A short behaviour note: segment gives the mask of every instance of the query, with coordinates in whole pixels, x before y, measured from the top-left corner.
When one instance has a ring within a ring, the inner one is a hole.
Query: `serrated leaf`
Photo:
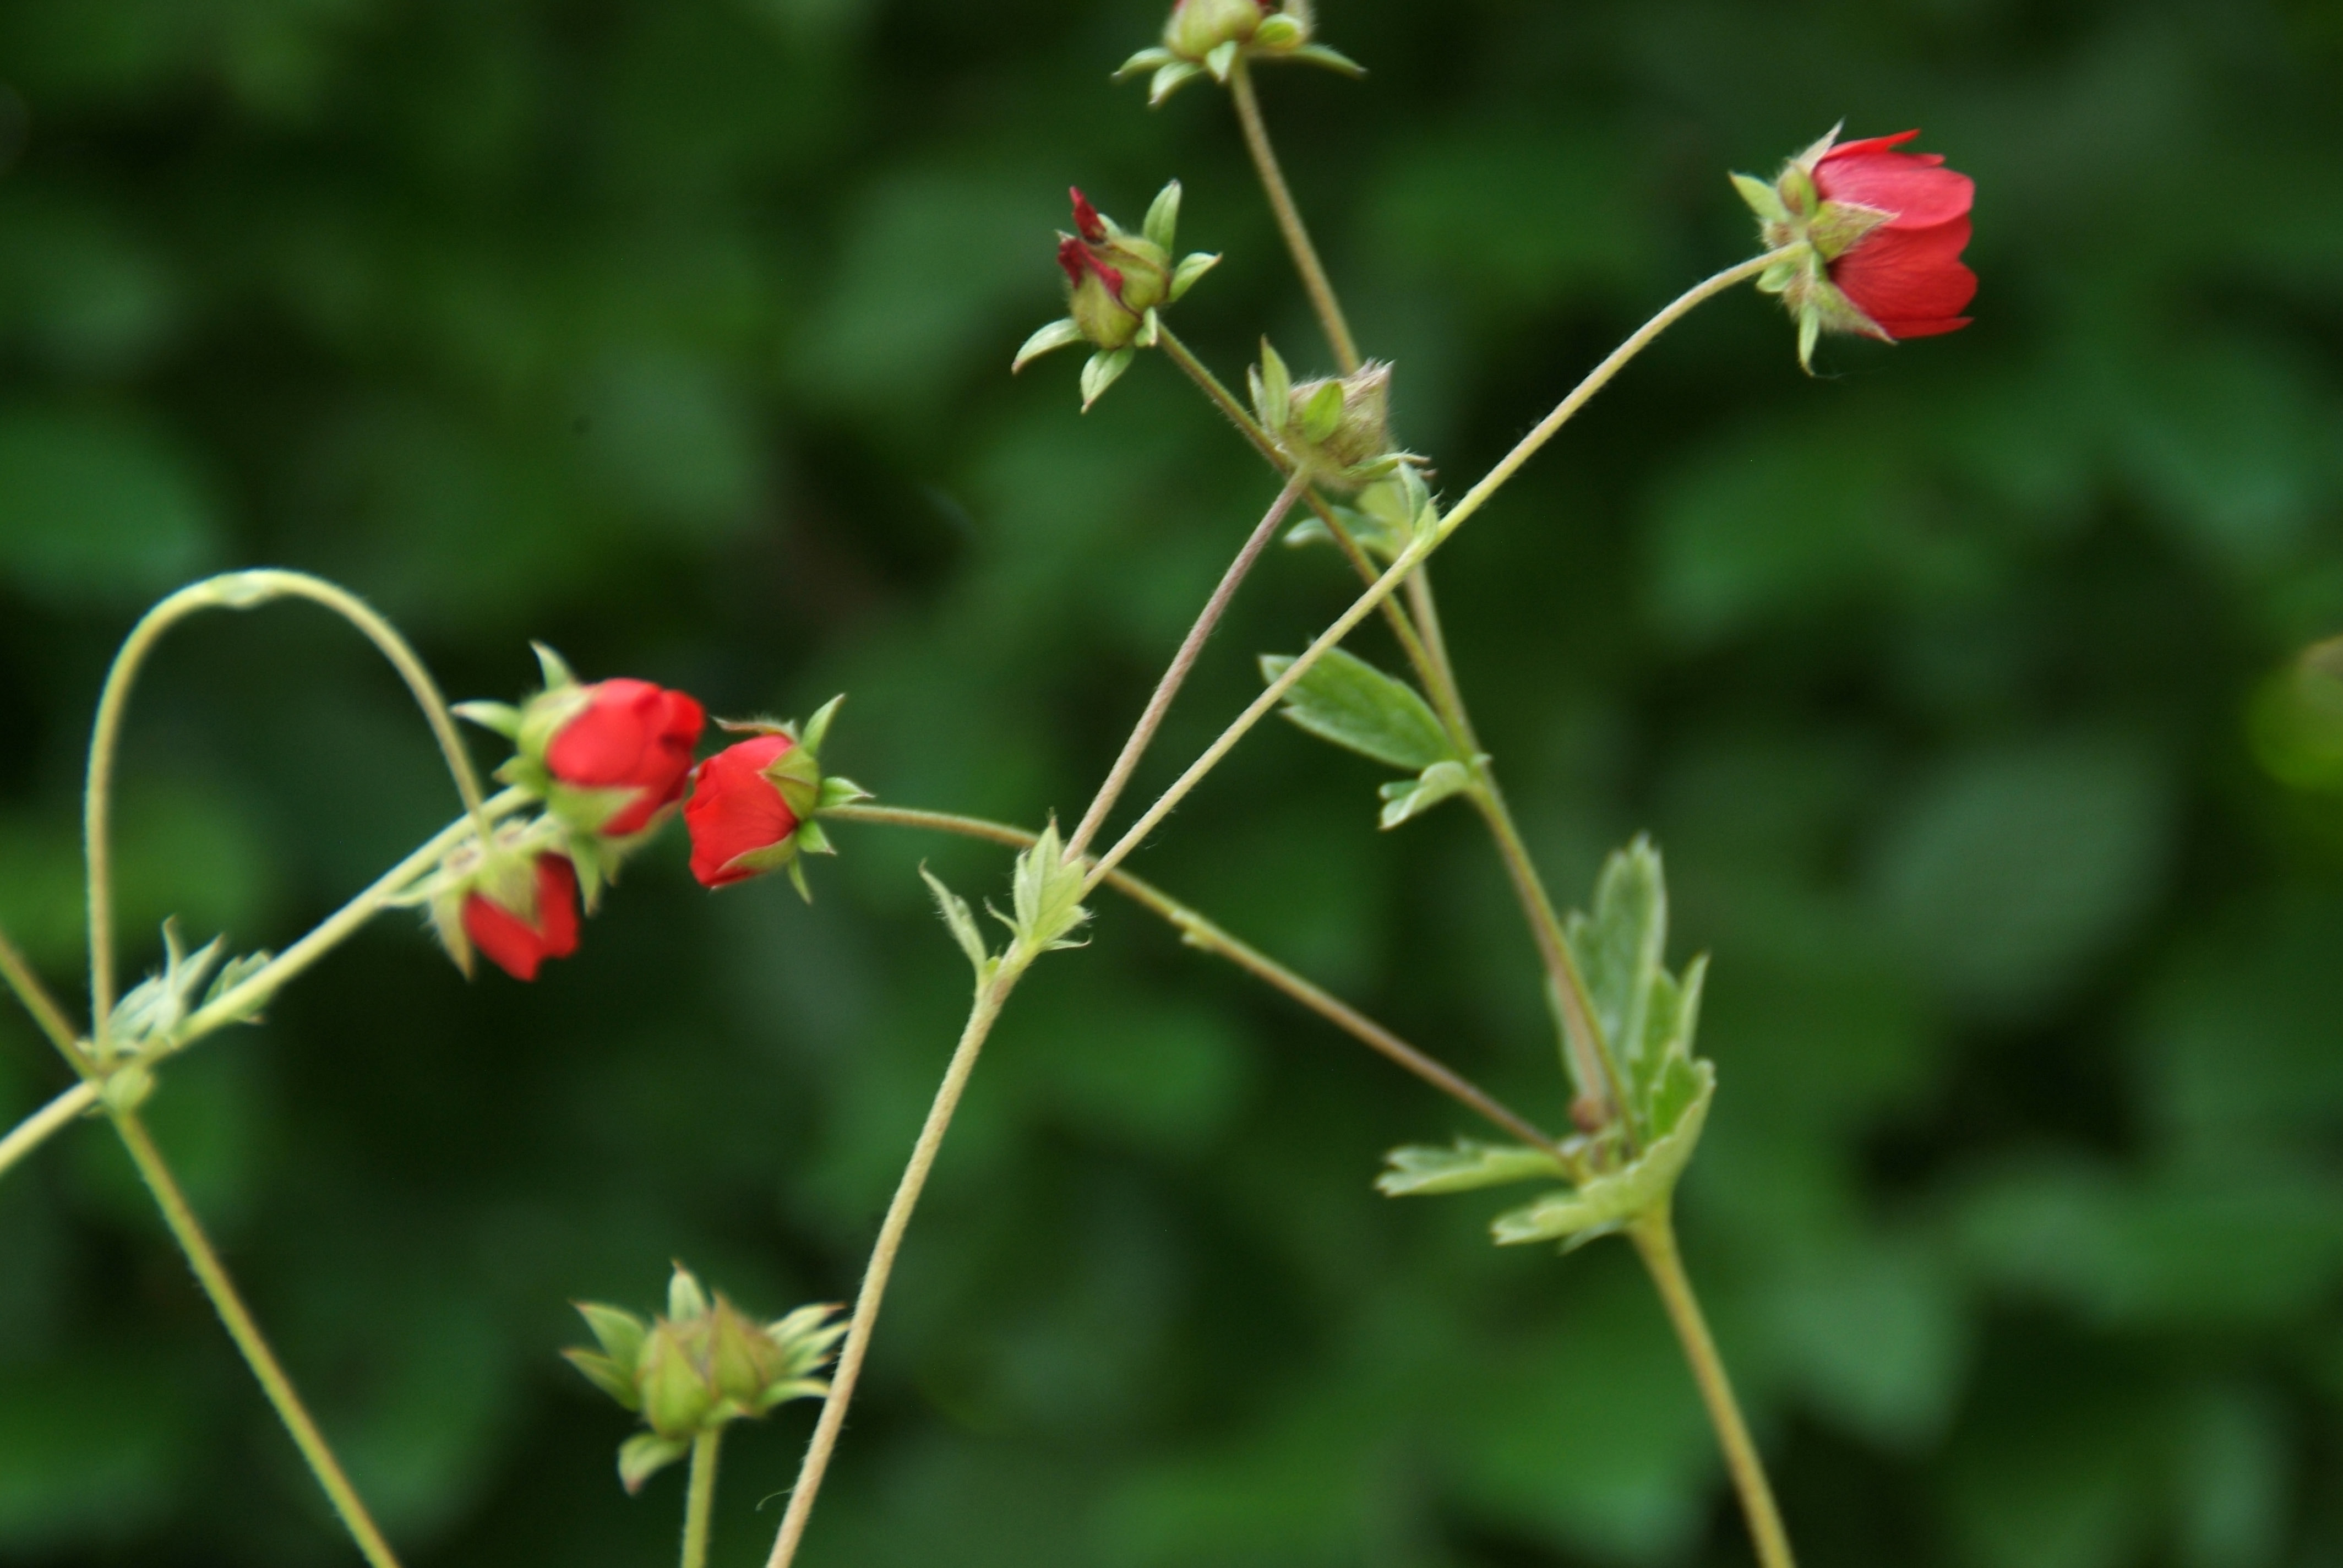
[[[1035,952],[1078,945],[1065,939],[1090,918],[1080,901],[1086,870],[1080,862],[1070,864],[1062,859],[1063,845],[1053,819],[1031,846],[1018,855],[1012,879],[1013,928],[1021,945]]]
[[[1046,325],[1031,335],[1016,354],[1011,366],[1012,375],[1020,371],[1026,363],[1045,354],[1082,340],[1083,335],[1079,326],[1070,317],[1061,317]]]
[[[1168,302],[1177,302],[1206,273],[1218,265],[1222,258],[1219,254],[1197,252],[1183,257],[1175,267],[1169,285]]]
[[[1398,769],[1418,773],[1442,760],[1459,760],[1438,719],[1415,689],[1340,648],[1331,649],[1287,692],[1282,711],[1288,719],[1309,732]],[[1263,655],[1260,662],[1265,682],[1278,679],[1292,661],[1290,657]]]
[[[623,1442],[618,1452],[618,1467],[622,1485],[630,1495],[638,1493],[652,1474],[687,1456],[690,1447],[689,1440],[669,1439],[648,1432],[636,1434]]]
[[[1611,854],[1597,881],[1591,912],[1574,912],[1565,923],[1567,940],[1587,989],[1599,1030],[1622,1067],[1630,1070],[1645,1048],[1644,1023],[1664,948],[1667,911],[1662,862],[1647,838],[1639,836],[1627,849]]]
[[[968,903],[951,890],[922,865],[920,873],[930,888],[941,915],[952,935],[976,970],[980,982],[988,971],[992,958]]]
[[[1127,347],[1096,354],[1085,363],[1081,378],[1082,409],[1085,413],[1128,369],[1135,356],[1132,349]]]
[[[1168,253],[1174,247],[1182,196],[1182,184],[1175,178],[1165,185],[1153,200],[1143,220],[1142,229],[1143,236]]]
[[[1375,1181],[1376,1188],[1387,1195],[1427,1195],[1457,1192],[1530,1180],[1564,1177],[1568,1172],[1550,1152],[1526,1146],[1490,1144],[1461,1139],[1452,1147],[1412,1145],[1392,1151],[1385,1158],[1389,1167]]]
[[[1706,1061],[1683,1063],[1687,1091],[1666,1132],[1651,1143],[1637,1160],[1623,1170],[1593,1179],[1574,1189],[1559,1191],[1499,1216],[1492,1224],[1493,1239],[1501,1246],[1550,1240],[1572,1244],[1616,1229],[1667,1201],[1697,1145],[1715,1090],[1714,1066]]]
[[[1388,831],[1452,797],[1470,789],[1473,776],[1463,763],[1451,759],[1432,764],[1413,779],[1394,781],[1380,787],[1384,804],[1379,815],[1379,827]]]

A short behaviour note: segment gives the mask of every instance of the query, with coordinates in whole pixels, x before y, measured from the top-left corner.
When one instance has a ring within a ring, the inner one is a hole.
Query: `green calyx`
[[[1180,0],[1167,19],[1161,45],[1134,53],[1114,74],[1117,79],[1151,73],[1150,106],[1160,105],[1180,88],[1204,75],[1225,85],[1240,61],[1256,63],[1296,62],[1313,65],[1355,77],[1364,75],[1364,68],[1334,50],[1312,42],[1313,20],[1306,0],[1292,0],[1272,12],[1255,0]]]
[[[1736,191],[1756,216],[1762,242],[1769,251],[1796,246],[1795,252],[1774,263],[1756,279],[1760,291],[1779,295],[1798,325],[1800,365],[1810,371],[1812,352],[1822,332],[1851,333],[1890,341],[1888,334],[1830,280],[1829,266],[1896,215],[1860,204],[1821,199],[1812,171],[1836,141],[1835,129],[1791,159],[1771,185],[1745,173],[1730,176]]]
[[[690,1271],[677,1264],[666,1314],[647,1319],[616,1307],[592,1302],[577,1303],[598,1346],[566,1350],[563,1357],[625,1409],[640,1414],[649,1430],[629,1438],[620,1448],[621,1483],[632,1493],[655,1472],[688,1454],[693,1439],[735,1420],[759,1418],[789,1399],[826,1396],[829,1384],[816,1374],[830,1360],[847,1325],[834,1320],[839,1308],[826,1303],[803,1307],[777,1321],[759,1323],[718,1292],[711,1298]]]
[[[1347,494],[1420,460],[1392,447],[1389,414],[1391,367],[1372,360],[1346,377],[1294,383],[1283,360],[1264,338],[1260,364],[1248,370],[1249,386],[1258,419],[1282,454],[1314,484]]]
[[[1059,260],[1068,275],[1068,315],[1041,327],[1024,341],[1011,362],[1012,375],[1036,357],[1078,343],[1089,343],[1095,350],[1081,376],[1084,412],[1127,370],[1138,349],[1154,347],[1159,340],[1158,311],[1180,300],[1221,259],[1217,254],[1192,253],[1172,263],[1182,187],[1175,179],[1166,184],[1151,203],[1140,232],[1128,231],[1103,214],[1096,214],[1096,236],[1060,235]]]
[[[803,854],[834,854],[837,849],[818,819],[822,811],[873,797],[850,779],[823,774],[819,757],[844,697],[842,693],[823,705],[800,727],[792,721],[768,720],[719,721],[719,728],[733,733],[785,735],[794,743],[763,769],[761,776],[774,786],[799,825],[787,836],[774,843],[734,858],[726,868],[758,874],[785,869],[800,896],[810,903],[812,896],[799,859]]]

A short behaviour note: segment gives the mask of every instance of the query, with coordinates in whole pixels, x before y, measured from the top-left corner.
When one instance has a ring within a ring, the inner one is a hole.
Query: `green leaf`
[[[1691,1087],[1667,1131],[1625,1169],[1593,1179],[1574,1189],[1559,1191],[1498,1217],[1492,1224],[1493,1238],[1500,1246],[1555,1240],[1569,1248],[1616,1230],[1668,1199],[1698,1143],[1715,1084],[1713,1064],[1702,1061],[1684,1064]]]
[[[1085,364],[1081,378],[1082,409],[1085,413],[1128,369],[1135,356],[1133,349],[1126,348],[1097,353]]]
[[[1463,762],[1446,759],[1428,766],[1417,779],[1390,782],[1381,787],[1380,792],[1385,803],[1379,815],[1379,827],[1391,829],[1452,797],[1470,789],[1473,776]]]
[[[1654,987],[1660,976],[1666,933],[1667,909],[1661,858],[1647,838],[1640,836],[1626,849],[1611,854],[1596,885],[1592,913],[1574,912],[1566,922],[1566,937],[1586,985],[1602,1036],[1624,1067],[1640,1058],[1644,1042],[1644,1022]]]
[[[689,1440],[663,1438],[652,1432],[637,1433],[621,1443],[618,1454],[618,1471],[622,1484],[630,1495],[639,1493],[649,1478],[659,1471],[686,1457],[691,1446]]]
[[[975,969],[980,984],[989,973],[992,959],[967,901],[953,892],[922,865],[920,873],[929,886],[948,928]]]
[[[1460,760],[1441,724],[1424,699],[1412,688],[1337,648],[1323,655],[1285,695],[1284,716],[1307,731],[1398,769],[1418,773],[1443,760]],[[1293,662],[1290,657],[1263,655],[1260,660],[1264,681],[1276,681]]]
[[[1388,1196],[1452,1193],[1529,1180],[1566,1176],[1564,1167],[1548,1152],[1526,1146],[1489,1144],[1461,1139],[1451,1148],[1413,1145],[1392,1151],[1386,1157],[1390,1168],[1376,1179],[1375,1187]]]
[[[1057,319],[1038,329],[1022,345],[1012,361],[1011,370],[1014,375],[1031,359],[1082,340],[1084,334],[1070,316]]]
[[[1152,201],[1143,221],[1142,231],[1144,237],[1168,253],[1174,247],[1177,226],[1182,200],[1182,185],[1176,178],[1166,184]]]
[[[1013,928],[1021,945],[1034,952],[1080,945],[1068,940],[1069,934],[1089,920],[1089,911],[1080,903],[1086,870],[1081,862],[1067,863],[1062,857],[1063,847],[1054,819],[1017,859],[1012,881]]]

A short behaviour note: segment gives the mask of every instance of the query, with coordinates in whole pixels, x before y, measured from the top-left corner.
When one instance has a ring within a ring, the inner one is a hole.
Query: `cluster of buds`
[[[1155,198],[1138,234],[1128,231],[1097,210],[1078,187],[1070,190],[1076,232],[1059,236],[1058,261],[1067,278],[1068,315],[1033,332],[1012,360],[1012,375],[1032,358],[1076,342],[1088,342],[1095,350],[1081,374],[1082,407],[1085,411],[1127,370],[1138,348],[1153,347],[1160,337],[1159,310],[1179,300],[1221,258],[1216,255],[1194,253],[1172,264],[1182,191],[1177,180],[1168,183]]]
[[[1294,382],[1282,357],[1264,339],[1260,365],[1248,369],[1249,387],[1258,421],[1282,455],[1313,484],[1347,494],[1420,459],[1393,448],[1389,413],[1391,367],[1371,360],[1348,376]]]
[[[1364,75],[1363,68],[1338,52],[1313,42],[1311,9],[1307,0],[1287,0],[1282,8],[1274,8],[1265,0],[1177,0],[1164,27],[1161,45],[1135,53],[1116,73],[1117,79],[1151,71],[1150,105],[1159,105],[1183,85],[1204,74],[1225,85],[1241,62],[1298,62],[1316,65],[1354,76]]]
[[[156,1068],[161,1059],[179,1050],[187,1020],[234,994],[242,982],[266,967],[272,956],[265,951],[227,959],[224,938],[217,938],[190,954],[186,949],[176,917],[162,924],[166,965],[125,993],[110,1014],[103,1039],[88,1043],[95,1067],[101,1077],[101,1098],[112,1111],[133,1111],[154,1091]],[[245,1008],[230,1003],[234,1015],[221,1021],[240,1023],[256,1020],[257,1003]]]
[[[1733,183],[1758,217],[1761,236],[1768,248],[1799,247],[1760,276],[1759,288],[1781,296],[1798,325],[1800,364],[1808,367],[1818,336],[1825,331],[1860,334],[1888,341],[1943,334],[1969,324],[1960,313],[1975,295],[1977,278],[1959,258],[1970,236],[1974,183],[1968,176],[1944,167],[1942,155],[1896,152],[1919,132],[1841,143],[1836,128],[1788,162],[1773,184],[1735,173]]]
[[[827,1364],[848,1325],[833,1321],[839,1309],[830,1304],[807,1305],[773,1322],[757,1322],[719,1292],[711,1299],[694,1275],[679,1263],[670,1282],[667,1313],[649,1319],[603,1303],[576,1303],[599,1349],[571,1348],[562,1353],[581,1373],[626,1409],[640,1414],[649,1430],[628,1438],[619,1450],[618,1472],[627,1492],[635,1493],[653,1473],[689,1454],[694,1440],[736,1420],[760,1418],[789,1399],[826,1397],[829,1384],[816,1374]]]

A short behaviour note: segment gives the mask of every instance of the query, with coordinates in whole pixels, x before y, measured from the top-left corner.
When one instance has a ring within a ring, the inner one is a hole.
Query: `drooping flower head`
[[[554,732],[543,756],[551,777],[574,789],[628,792],[599,826],[598,831],[614,837],[640,832],[659,811],[680,799],[706,718],[699,703],[689,695],[635,678],[618,678],[582,688],[583,705]]]
[[[748,736],[700,763],[682,814],[692,842],[690,870],[702,886],[714,890],[786,868],[801,894],[807,892],[799,855],[835,852],[816,817],[817,812],[869,797],[850,780],[821,773],[820,751],[841,697],[819,709],[799,732],[796,726],[765,719],[724,725]]]
[[[1962,312],[1976,292],[1976,277],[1959,257],[1970,237],[1974,181],[1945,166],[1942,155],[1896,151],[1920,134],[1916,131],[1839,144],[1835,130],[1788,163],[1774,185],[1736,174],[1734,182],[1760,220],[1761,235],[1770,249],[1804,242],[1805,250],[1778,263],[1759,278],[1759,288],[1781,294],[1799,325],[1801,364],[1808,364],[1821,331],[1858,333],[1888,341],[1943,334],[1970,324]]]
[[[578,881],[571,862],[561,855],[547,853],[535,858],[531,876],[514,891],[492,890],[485,880],[466,895],[461,907],[462,928],[472,947],[516,979],[532,982],[543,960],[568,957],[576,951],[578,935]]]

